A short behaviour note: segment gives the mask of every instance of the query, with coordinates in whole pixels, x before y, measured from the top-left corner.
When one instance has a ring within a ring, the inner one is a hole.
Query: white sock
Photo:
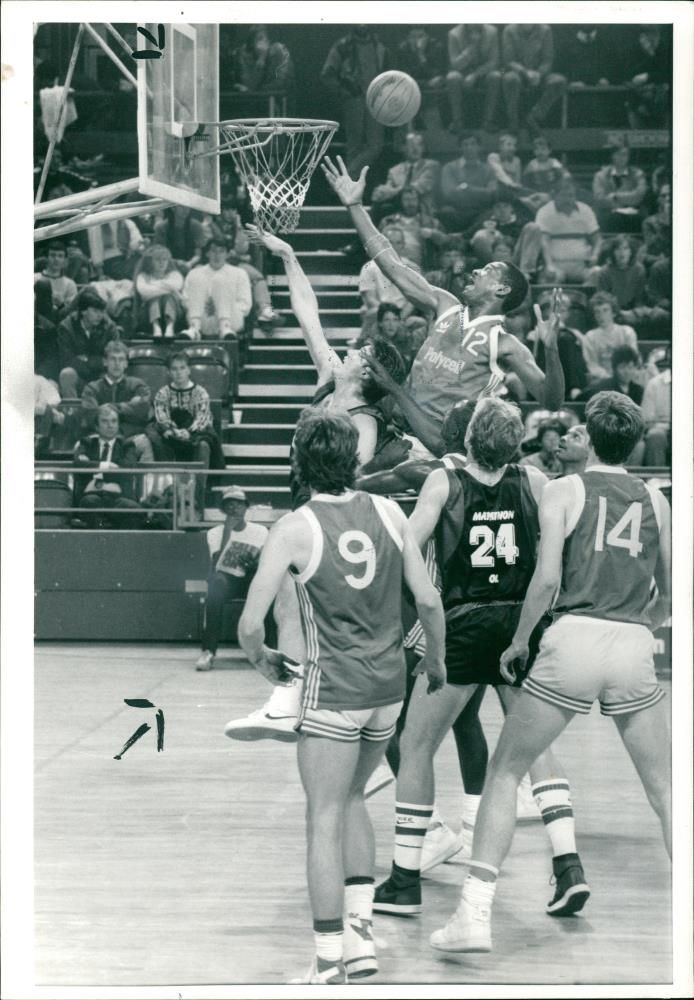
[[[553,857],[577,852],[575,837],[575,825],[570,796],[570,787],[567,779],[546,779],[533,785],[532,791],[552,846]]]
[[[314,921],[314,939],[317,956],[325,961],[332,962],[338,962],[342,960],[343,954],[343,939],[342,920],[338,921]],[[316,923],[327,925],[340,925],[340,930],[315,930]]]
[[[462,828],[472,834],[474,830],[478,811],[481,800],[481,795],[466,794],[463,800],[462,819]]]
[[[496,888],[496,881],[484,881],[471,874],[468,874],[463,884],[462,895],[462,899],[473,907],[489,911],[490,910],[494,899]],[[491,866],[484,865],[482,867],[491,869]]]
[[[395,822],[395,840],[393,861],[396,865],[409,871],[419,872],[421,864],[421,855],[425,834],[430,822],[433,810],[433,805],[426,805],[409,803],[395,802],[396,815]]]
[[[371,883],[362,883],[345,885],[344,894],[344,900],[345,916],[370,921],[372,920],[372,914],[375,886],[373,882]]]

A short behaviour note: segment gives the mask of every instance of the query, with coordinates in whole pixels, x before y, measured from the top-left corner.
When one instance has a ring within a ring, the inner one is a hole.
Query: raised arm
[[[302,330],[310,355],[318,373],[318,385],[324,384],[333,377],[335,370],[341,368],[341,361],[334,349],[330,347],[321,325],[316,295],[291,246],[283,240],[252,225],[247,225],[246,228],[252,240],[267,248],[271,252],[282,260],[288,280],[291,305]]]
[[[439,468],[430,473],[425,482],[420,493],[415,509],[409,519],[409,524],[416,542],[421,549],[432,535],[449,495],[449,480],[445,469]]]
[[[518,376],[524,385],[540,404],[551,410],[559,409],[564,401],[565,385],[564,374],[558,351],[558,332],[559,322],[558,309],[562,293],[560,289],[554,289],[550,317],[544,321],[539,305],[534,305],[537,332],[545,347],[545,359],[546,371],[543,373],[536,363],[530,350],[514,337],[506,335],[501,345],[500,355],[506,362],[511,371]]]
[[[336,167],[327,156],[321,165],[326,178],[342,203],[348,208],[356,230],[369,256],[376,261],[380,269],[413,304],[437,315],[458,302],[454,296],[444,290],[432,286],[425,278],[406,265],[395,252],[390,243],[375,227],[363,206],[362,200],[368,167],[364,168],[356,181],[349,176],[342,158],[338,156]]]

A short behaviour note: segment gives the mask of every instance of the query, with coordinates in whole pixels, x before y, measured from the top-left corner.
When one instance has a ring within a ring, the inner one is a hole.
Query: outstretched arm
[[[337,168],[327,156],[321,165],[326,178],[340,200],[349,210],[356,230],[369,256],[377,261],[379,268],[413,304],[425,310],[432,311],[437,315],[452,305],[458,304],[458,300],[452,294],[429,284],[424,277],[403,263],[388,241],[376,228],[362,204],[362,200],[368,167],[364,168],[356,181],[349,176],[342,158],[337,156]]]
[[[291,305],[302,330],[310,355],[318,373],[319,386],[332,378],[335,370],[341,368],[341,361],[334,349],[330,347],[321,325],[316,295],[291,246],[283,240],[252,225],[247,225],[246,228],[252,240],[265,247],[282,260],[288,280]]]
[[[562,293],[560,289],[554,289],[550,318],[544,321],[539,305],[534,305],[537,332],[545,347],[545,359],[546,371],[543,373],[536,363],[530,350],[514,337],[504,337],[500,354],[506,361],[511,371],[518,376],[523,384],[541,405],[551,410],[559,409],[564,402],[565,384],[564,374],[558,351],[558,331],[559,325],[558,308]]]
[[[387,391],[393,398],[398,405],[406,420],[413,434],[436,456],[441,456],[446,449],[441,434],[442,423],[427,415],[404,386],[396,382],[380,362],[372,355],[365,356],[365,362],[371,373],[373,381]]]

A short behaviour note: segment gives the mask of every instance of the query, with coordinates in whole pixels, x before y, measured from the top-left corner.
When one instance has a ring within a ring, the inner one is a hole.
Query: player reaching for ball
[[[607,391],[599,393],[587,404],[586,420],[590,449],[586,471],[549,482],[543,493],[539,511],[540,537],[538,560],[512,640],[501,656],[501,671],[509,682],[517,682],[517,672],[527,662],[530,637],[560,589],[554,608],[554,621],[542,638],[537,657],[505,722],[488,773],[474,834],[472,856],[459,907],[444,927],[430,935],[433,948],[450,952],[487,951],[491,949],[490,915],[499,871],[512,843],[516,786],[526,768],[560,735],[576,713],[588,714],[596,698],[603,714],[613,718],[651,804],[660,821],[666,848],[671,855],[671,745],[667,712],[654,670],[652,629],[662,624],[670,614],[671,558],[670,508],[662,494],[622,467],[643,433],[644,423],[639,407],[624,394]],[[573,862],[562,875],[569,892],[576,873]],[[658,591],[652,596],[652,578]]]
[[[432,332],[420,349],[404,386],[396,386],[372,359],[367,362],[380,382],[394,397],[412,434],[412,460],[442,454],[441,424],[450,407],[462,399],[474,400],[499,390],[508,371],[514,373],[542,406],[554,411],[563,403],[564,379],[557,343],[559,289],[555,290],[552,314],[548,322],[538,315],[538,331],[545,345],[546,373],[541,371],[527,347],[503,329],[503,314],[521,305],[528,293],[527,279],[513,264],[497,261],[473,271],[464,289],[465,305],[450,292],[434,286],[400,260],[389,242],[374,226],[362,203],[368,167],[362,170],[357,181],[350,177],[339,155],[336,166],[327,156],[321,165],[325,176],[340,200],[349,210],[357,232],[368,254],[385,274],[413,304],[435,318]]]

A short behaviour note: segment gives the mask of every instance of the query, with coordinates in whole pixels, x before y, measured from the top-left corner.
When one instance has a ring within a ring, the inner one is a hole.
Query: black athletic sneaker
[[[398,886],[391,876],[375,889],[373,911],[407,916],[420,914],[422,908],[421,903],[421,885],[418,881],[410,885]]]
[[[586,882],[583,868],[579,860],[555,873],[550,882],[556,883],[556,890],[553,899],[547,904],[546,913],[555,916],[567,916],[579,912],[584,906],[590,895],[590,890]]]

